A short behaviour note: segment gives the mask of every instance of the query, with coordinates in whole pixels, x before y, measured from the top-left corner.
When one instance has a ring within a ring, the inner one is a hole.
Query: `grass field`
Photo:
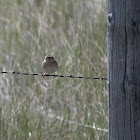
[[[57,74],[64,75],[86,76],[97,77],[107,77],[106,62],[107,64],[106,51],[106,34],[107,29],[106,20],[106,1],[102,0],[36,0],[29,0],[25,1],[21,0],[0,0],[0,71],[10,71],[34,73],[39,73],[44,72],[41,65],[45,55],[51,55],[58,61],[59,67]],[[104,130],[98,130],[94,128],[108,129],[107,84],[105,80],[90,80],[80,79],[58,78],[35,76],[12,75],[0,74],[0,139],[3,140],[76,140],[107,140],[109,134]]]

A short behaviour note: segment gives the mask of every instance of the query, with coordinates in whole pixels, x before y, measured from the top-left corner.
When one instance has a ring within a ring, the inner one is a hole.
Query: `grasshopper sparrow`
[[[58,68],[58,64],[53,57],[49,56],[45,56],[44,61],[43,60],[42,66],[45,72],[43,75],[44,76],[47,74],[52,74],[56,72]]]

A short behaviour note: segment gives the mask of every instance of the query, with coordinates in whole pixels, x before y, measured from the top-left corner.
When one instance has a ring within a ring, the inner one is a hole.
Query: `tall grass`
[[[59,67],[58,74],[67,75],[101,77],[106,77],[106,5],[106,1],[92,0],[30,0],[26,1],[20,0],[0,0],[0,71],[8,71],[31,72],[41,73],[43,70],[41,65],[45,55],[52,55],[58,61]],[[106,131],[94,129],[97,128],[107,129],[108,125],[107,94],[107,88],[106,81],[62,78],[46,78],[35,76],[7,75],[0,75],[0,139],[13,140],[23,140],[27,139],[36,140],[48,140],[52,139],[63,140],[71,139],[80,140],[88,139],[106,140],[108,134]]]

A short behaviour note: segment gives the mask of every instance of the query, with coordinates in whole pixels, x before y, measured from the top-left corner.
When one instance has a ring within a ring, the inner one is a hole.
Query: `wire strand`
[[[76,125],[76,126],[90,128],[100,131],[108,132],[108,130],[103,128],[100,128],[96,127],[94,123],[93,122],[93,126],[86,124],[82,124],[74,121],[68,120],[67,121],[64,117],[58,116],[57,116],[54,114],[53,114],[46,110],[47,114],[48,112],[48,117],[51,118],[64,122],[71,125]],[[46,106],[46,104],[41,98],[41,102]]]
[[[85,79],[89,79],[102,80],[107,80],[107,78],[93,77],[86,77],[80,76],[66,75],[57,75],[53,74],[52,76],[52,74],[48,74],[44,75],[41,73],[32,73],[18,72],[13,71],[13,72],[4,71],[0,71],[0,73],[5,74],[12,74],[25,75],[29,75],[40,76],[44,76],[42,77],[46,76],[50,77],[50,76],[54,77],[67,78],[74,78]]]

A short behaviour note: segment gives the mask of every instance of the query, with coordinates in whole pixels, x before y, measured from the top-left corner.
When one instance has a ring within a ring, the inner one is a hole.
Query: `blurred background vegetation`
[[[39,73],[44,72],[42,68],[42,62],[45,55],[51,55],[59,62],[59,69],[57,74],[66,75],[101,77],[107,77],[106,62],[107,64],[106,51],[106,36],[107,32],[106,15],[106,0],[23,0],[0,0],[0,71],[12,71],[33,73],[31,72]],[[108,121],[107,92],[107,85],[106,81],[96,80],[75,79],[65,78],[58,78],[34,76],[10,75],[0,74],[0,140],[25,140],[29,139],[34,140],[46,140],[55,139],[60,140],[77,139],[82,140],[86,139],[101,140],[107,140],[108,136]],[[106,130],[99,130],[94,128],[100,128]]]

